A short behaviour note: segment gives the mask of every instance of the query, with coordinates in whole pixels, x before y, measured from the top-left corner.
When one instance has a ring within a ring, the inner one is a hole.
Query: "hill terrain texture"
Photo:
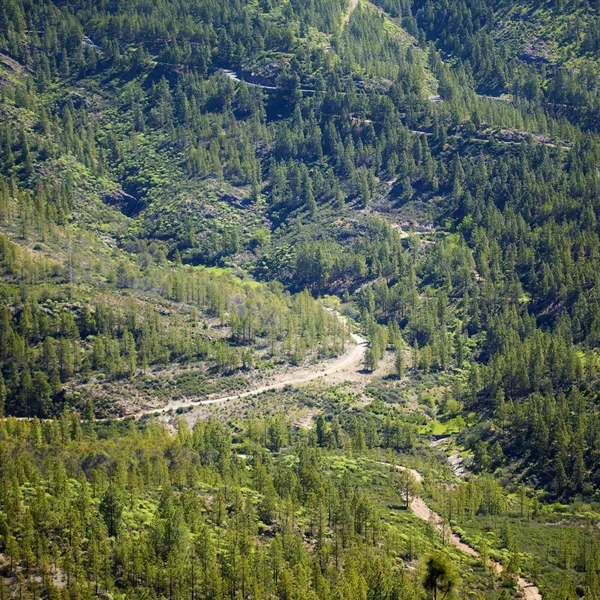
[[[0,0],[0,600],[177,599],[449,600],[455,598],[574,600],[600,599],[600,3],[596,0],[100,0]]]

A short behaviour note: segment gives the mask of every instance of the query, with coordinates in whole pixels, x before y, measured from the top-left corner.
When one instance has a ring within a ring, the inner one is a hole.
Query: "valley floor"
[[[206,399],[195,398],[169,403],[162,408],[145,409],[126,415],[121,418],[128,418],[132,416],[138,418],[149,415],[156,415],[164,413],[197,407],[203,405],[221,404],[233,400],[251,397],[267,392],[284,388],[288,386],[300,385],[327,377],[327,383],[353,381],[360,377],[360,371],[362,367],[365,351],[368,345],[368,341],[356,334],[352,334],[354,344],[340,357],[316,365],[290,369],[292,373],[283,373],[277,376],[275,381],[248,391],[226,396]]]

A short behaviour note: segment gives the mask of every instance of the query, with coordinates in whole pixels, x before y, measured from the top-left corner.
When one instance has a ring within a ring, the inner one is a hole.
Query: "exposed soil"
[[[451,545],[475,558],[480,558],[480,554],[472,547],[462,541],[444,521],[440,515],[431,509],[421,497],[415,496],[411,502],[410,507],[413,513],[419,518],[433,525],[440,535],[448,540]],[[542,600],[542,596],[537,586],[521,577],[516,582],[521,589],[526,600]],[[499,574],[505,570],[502,564],[492,560],[488,560],[488,564],[492,567],[495,572]],[[422,475],[413,469],[407,469],[412,472],[418,482],[422,483],[423,479]],[[396,469],[401,470],[408,468],[396,465]],[[379,463],[384,465],[393,466],[388,463]]]
[[[458,450],[453,450],[451,454],[447,456],[447,460],[451,468],[454,475],[459,478],[465,478],[470,473],[464,464],[464,458]],[[440,438],[429,443],[431,448],[439,448],[446,445],[452,438],[448,436]]]
[[[448,461],[450,465],[455,476],[461,478],[465,477],[469,473],[464,466],[464,458],[458,451],[454,451],[448,457]]]
[[[294,420],[294,424],[297,428],[301,429],[305,429],[309,431],[313,429],[313,420],[317,413],[316,411],[310,411],[303,415],[299,416]]]
[[[350,0],[350,3],[348,8],[343,18],[343,25],[346,25],[350,19],[351,16],[355,9],[357,8],[359,0]]]
[[[346,381],[353,381],[359,377],[365,351],[368,345],[368,341],[356,334],[351,334],[354,342],[346,353],[339,357],[318,365],[298,368],[291,373],[279,375],[275,382],[266,384],[251,390],[226,396],[206,399],[190,398],[170,403],[160,408],[142,409],[131,415],[137,418],[147,415],[164,413],[169,411],[196,407],[204,405],[215,404],[257,395],[267,391],[275,390],[294,385],[298,385],[325,378],[328,383],[341,380]]]

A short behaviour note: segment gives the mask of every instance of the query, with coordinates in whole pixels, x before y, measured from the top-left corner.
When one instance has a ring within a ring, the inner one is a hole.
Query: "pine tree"
[[[33,396],[36,400],[37,405],[34,410],[35,410],[36,414],[42,417],[46,417],[50,415],[52,404],[52,389],[44,372],[40,371],[36,371],[33,378],[32,386]]]
[[[425,557],[425,572],[423,578],[423,584],[426,590],[430,590],[432,593],[433,600],[438,600],[438,593],[441,599],[449,597],[457,586],[459,582],[459,578],[453,565],[448,557],[440,552],[432,554]]]
[[[4,418],[5,414],[6,401],[7,397],[7,391],[4,379],[0,371],[0,419]]]
[[[365,352],[364,361],[364,365],[365,369],[371,372],[375,371],[377,369],[379,357],[378,359],[378,355],[377,348],[373,348],[371,345]]]
[[[420,487],[417,479],[410,469],[403,468],[400,472],[398,483],[400,493],[404,500],[406,508],[409,507],[411,498],[417,495]]]
[[[566,472],[564,466],[563,461],[559,458],[556,462],[555,473],[553,485],[555,493],[558,497],[562,496],[564,493],[568,483]]]
[[[327,445],[328,441],[329,434],[327,425],[325,420],[322,414],[320,414],[317,419],[316,429],[317,437],[317,441],[320,447],[324,447]]]
[[[122,495],[120,491],[112,481],[102,497],[100,502],[99,509],[103,516],[108,532],[109,536],[114,537],[118,535],[121,525],[122,514],[124,508],[122,499]]]
[[[405,372],[405,363],[404,350],[403,345],[400,345],[396,351],[395,358],[395,369],[396,375],[399,379],[403,379]]]

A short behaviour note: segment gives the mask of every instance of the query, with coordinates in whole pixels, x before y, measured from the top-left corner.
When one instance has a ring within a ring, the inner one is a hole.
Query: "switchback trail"
[[[123,417],[121,419],[132,417],[139,418],[143,416],[204,405],[215,404],[253,396],[269,391],[281,389],[287,386],[303,384],[326,376],[355,371],[360,367],[368,344],[367,340],[356,334],[350,334],[355,343],[348,352],[339,357],[332,360],[325,366],[317,367],[313,369],[304,369],[290,377],[283,377],[275,383],[264,385],[255,389],[223,397],[202,400],[188,399],[169,403],[163,407],[142,410]]]
[[[481,558],[479,552],[461,540],[461,538],[450,528],[445,528],[444,522],[441,516],[430,508],[420,496],[415,496],[411,502],[410,507],[415,516],[429,523],[433,524],[438,533],[443,537],[445,532],[450,532],[449,542],[453,546],[465,553],[476,558]],[[523,593],[525,600],[542,600],[542,596],[537,586],[521,577],[517,578],[517,584]],[[423,476],[416,470],[388,463],[378,463],[387,466],[394,466],[398,470],[409,470],[413,475],[418,483],[423,483]],[[492,567],[496,573],[501,574],[504,570],[503,565],[488,558],[488,565]]]
[[[278,88],[276,86],[263,84],[250,81],[250,80],[241,78],[238,73],[230,69],[223,69],[222,72],[230,79],[234,82],[239,83],[244,82],[248,86],[258,88],[269,91],[278,91]],[[315,89],[300,88],[299,91],[303,93],[310,94],[315,94]]]

